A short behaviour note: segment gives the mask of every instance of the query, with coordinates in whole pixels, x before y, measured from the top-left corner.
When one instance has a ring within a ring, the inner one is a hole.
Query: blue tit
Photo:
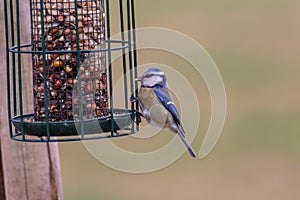
[[[144,71],[141,77],[135,80],[141,82],[141,87],[136,98],[140,108],[142,116],[146,119],[148,123],[154,126],[161,128],[168,128],[172,131],[178,134],[180,138],[183,142],[187,148],[192,157],[196,157],[196,155],[190,144],[184,135],[184,130],[180,116],[174,103],[170,95],[168,87],[167,78],[164,72],[159,69],[160,68],[150,67]]]

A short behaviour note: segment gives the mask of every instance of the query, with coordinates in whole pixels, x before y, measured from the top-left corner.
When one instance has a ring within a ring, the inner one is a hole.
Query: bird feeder
[[[135,25],[134,0],[119,1],[99,0],[31,0],[24,2],[18,0],[4,1],[4,7],[7,53],[7,89],[8,115],[10,126],[10,135],[13,140],[37,142],[66,141],[115,137],[132,134],[137,131],[139,125],[135,123],[137,104],[129,101],[129,97],[134,98],[137,85],[134,80],[137,74],[137,62]],[[117,97],[124,100],[124,108],[115,108],[113,96],[114,81],[113,70],[122,71],[124,82],[124,92]],[[27,43],[21,43],[22,20],[19,14],[21,5],[30,7],[30,21],[31,41]],[[23,106],[24,92],[33,92],[32,113],[24,113]],[[23,91],[24,78],[23,71],[31,67],[32,87],[31,91]],[[119,39],[111,39],[112,20],[110,13],[116,13],[118,30],[121,34]],[[122,65],[112,65],[112,51],[120,51],[122,58]],[[30,54],[31,66],[24,65],[22,59]],[[118,5],[109,7],[111,2]]]

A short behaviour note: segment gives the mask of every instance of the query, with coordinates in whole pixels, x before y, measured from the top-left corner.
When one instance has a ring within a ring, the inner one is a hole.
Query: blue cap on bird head
[[[149,67],[151,68],[147,68],[142,74],[142,77],[136,79],[141,81],[143,86],[146,87],[153,87],[157,86],[162,87],[166,87],[167,85],[167,79],[165,73],[158,68],[156,67]]]

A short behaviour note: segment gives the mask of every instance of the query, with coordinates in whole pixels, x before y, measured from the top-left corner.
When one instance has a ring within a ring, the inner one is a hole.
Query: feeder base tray
[[[89,119],[83,120],[82,122],[78,121],[69,121],[49,122],[49,129],[50,137],[68,136],[83,136],[91,134],[102,134],[105,139],[110,136],[105,136],[103,134],[107,132],[116,133],[114,136],[121,136],[125,134],[117,134],[117,130],[123,130],[125,129],[130,130],[129,126],[133,124],[134,114],[131,110],[123,109],[114,109],[114,131],[111,130],[111,120],[110,116],[103,117],[99,118]],[[47,133],[47,123],[43,121],[32,121],[33,117],[33,114],[27,114],[23,116],[23,123],[21,120],[21,116],[17,116],[13,117],[11,121],[19,133],[15,136],[25,136],[23,135],[32,136],[44,137],[43,136],[49,137]],[[23,134],[22,134],[22,122],[23,124]],[[109,137],[114,137],[112,135]]]

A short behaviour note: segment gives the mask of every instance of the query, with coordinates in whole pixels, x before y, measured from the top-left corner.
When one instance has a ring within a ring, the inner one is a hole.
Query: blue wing
[[[174,103],[171,97],[167,88],[155,88],[153,91],[154,93],[165,107],[171,114],[178,128],[178,134],[180,138],[183,142],[187,148],[192,157],[196,157],[196,154],[190,144],[185,137],[183,133],[185,132],[182,125],[181,121],[180,116]]]
[[[163,91],[161,88],[155,88],[153,91],[161,102],[171,114],[173,118],[176,123],[180,128],[184,132],[181,122],[181,119],[175,104],[174,103],[168,92]]]

